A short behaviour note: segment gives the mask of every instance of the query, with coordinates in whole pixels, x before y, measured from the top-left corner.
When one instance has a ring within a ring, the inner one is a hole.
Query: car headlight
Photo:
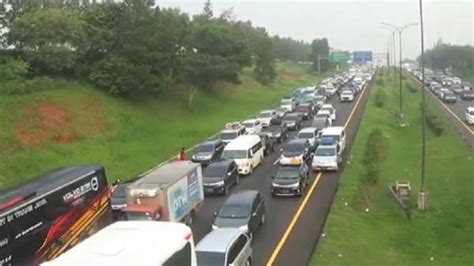
[[[248,232],[248,225],[245,225],[238,227],[238,229],[244,232]]]
[[[215,183],[214,184],[214,185],[219,186],[224,186],[225,182],[224,181],[220,181]]]
[[[278,139],[281,135],[281,133],[278,133],[274,135],[277,137]]]
[[[212,229],[214,230],[219,228],[219,227],[213,224],[212,225]]]
[[[203,159],[208,160],[212,158],[212,157],[211,153],[210,155],[207,155],[203,156]]]
[[[293,183],[295,184],[291,184],[290,187],[295,188],[299,187],[299,183]]]

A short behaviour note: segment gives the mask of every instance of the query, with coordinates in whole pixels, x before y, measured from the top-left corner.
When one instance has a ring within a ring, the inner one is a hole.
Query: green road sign
[[[344,51],[345,52],[331,52],[329,56],[329,61],[332,63],[347,63],[347,62],[350,58],[350,57],[349,53]]]

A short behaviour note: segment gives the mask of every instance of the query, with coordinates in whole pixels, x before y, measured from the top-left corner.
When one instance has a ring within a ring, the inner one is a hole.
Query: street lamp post
[[[421,43],[421,54],[420,61],[422,76],[422,137],[422,141],[421,176],[421,188],[418,197],[417,203],[420,210],[424,210],[428,208],[428,193],[426,190],[426,115],[425,94],[425,90],[424,86],[425,82],[424,55],[424,39],[423,16],[423,11],[422,0],[419,0],[420,27]]]
[[[418,25],[418,23],[413,23],[405,25],[401,27],[398,27],[394,25],[388,23],[382,22],[382,25],[388,26],[389,27],[393,30],[397,32],[398,32],[399,36],[399,83],[399,89],[400,99],[399,104],[400,112],[399,114],[401,119],[403,119],[403,106],[402,95],[403,97],[402,90],[402,34],[405,29],[412,26]]]
[[[396,70],[396,51],[395,40],[395,36],[396,30],[395,30],[390,27],[386,27],[385,25],[381,25],[385,27],[382,28],[389,30],[392,34],[392,38],[391,39],[392,43],[393,61],[393,76],[394,88],[396,83],[395,84]],[[390,73],[390,68],[389,70],[389,75]]]

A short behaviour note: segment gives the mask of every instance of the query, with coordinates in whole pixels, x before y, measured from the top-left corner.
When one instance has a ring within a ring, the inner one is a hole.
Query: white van
[[[321,134],[321,139],[325,138],[326,137],[333,138],[336,140],[337,144],[340,148],[339,149],[341,154],[345,149],[346,141],[346,136],[344,127],[330,127],[323,129],[323,130]]]
[[[314,153],[313,159],[311,165],[313,170],[316,171],[330,170],[337,171],[339,170],[339,166],[342,161],[341,153],[340,152],[339,147],[335,142],[333,138],[328,138],[331,140],[328,142],[323,142],[319,145]],[[324,137],[323,140],[324,141]]]
[[[123,221],[113,223],[91,236],[53,260],[42,264],[42,266],[73,265],[172,265],[196,266],[197,262],[192,232],[189,227],[181,223],[150,221]]]
[[[244,135],[236,138],[226,145],[222,154],[222,158],[227,159],[231,159],[235,161],[238,166],[238,170],[239,174],[247,175],[252,173],[257,166],[262,163],[264,156],[264,147],[261,138],[257,135]]]

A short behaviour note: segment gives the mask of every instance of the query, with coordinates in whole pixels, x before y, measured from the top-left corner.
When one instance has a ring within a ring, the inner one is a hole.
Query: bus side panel
[[[44,196],[39,195],[34,201],[0,217],[0,225],[3,218],[7,221],[0,226],[0,265],[35,265],[58,256],[80,240],[84,235],[84,230],[89,229],[95,224],[102,223],[110,214],[110,195],[105,174],[97,173],[83,178],[72,184]],[[6,239],[7,243],[2,246],[2,239]]]

